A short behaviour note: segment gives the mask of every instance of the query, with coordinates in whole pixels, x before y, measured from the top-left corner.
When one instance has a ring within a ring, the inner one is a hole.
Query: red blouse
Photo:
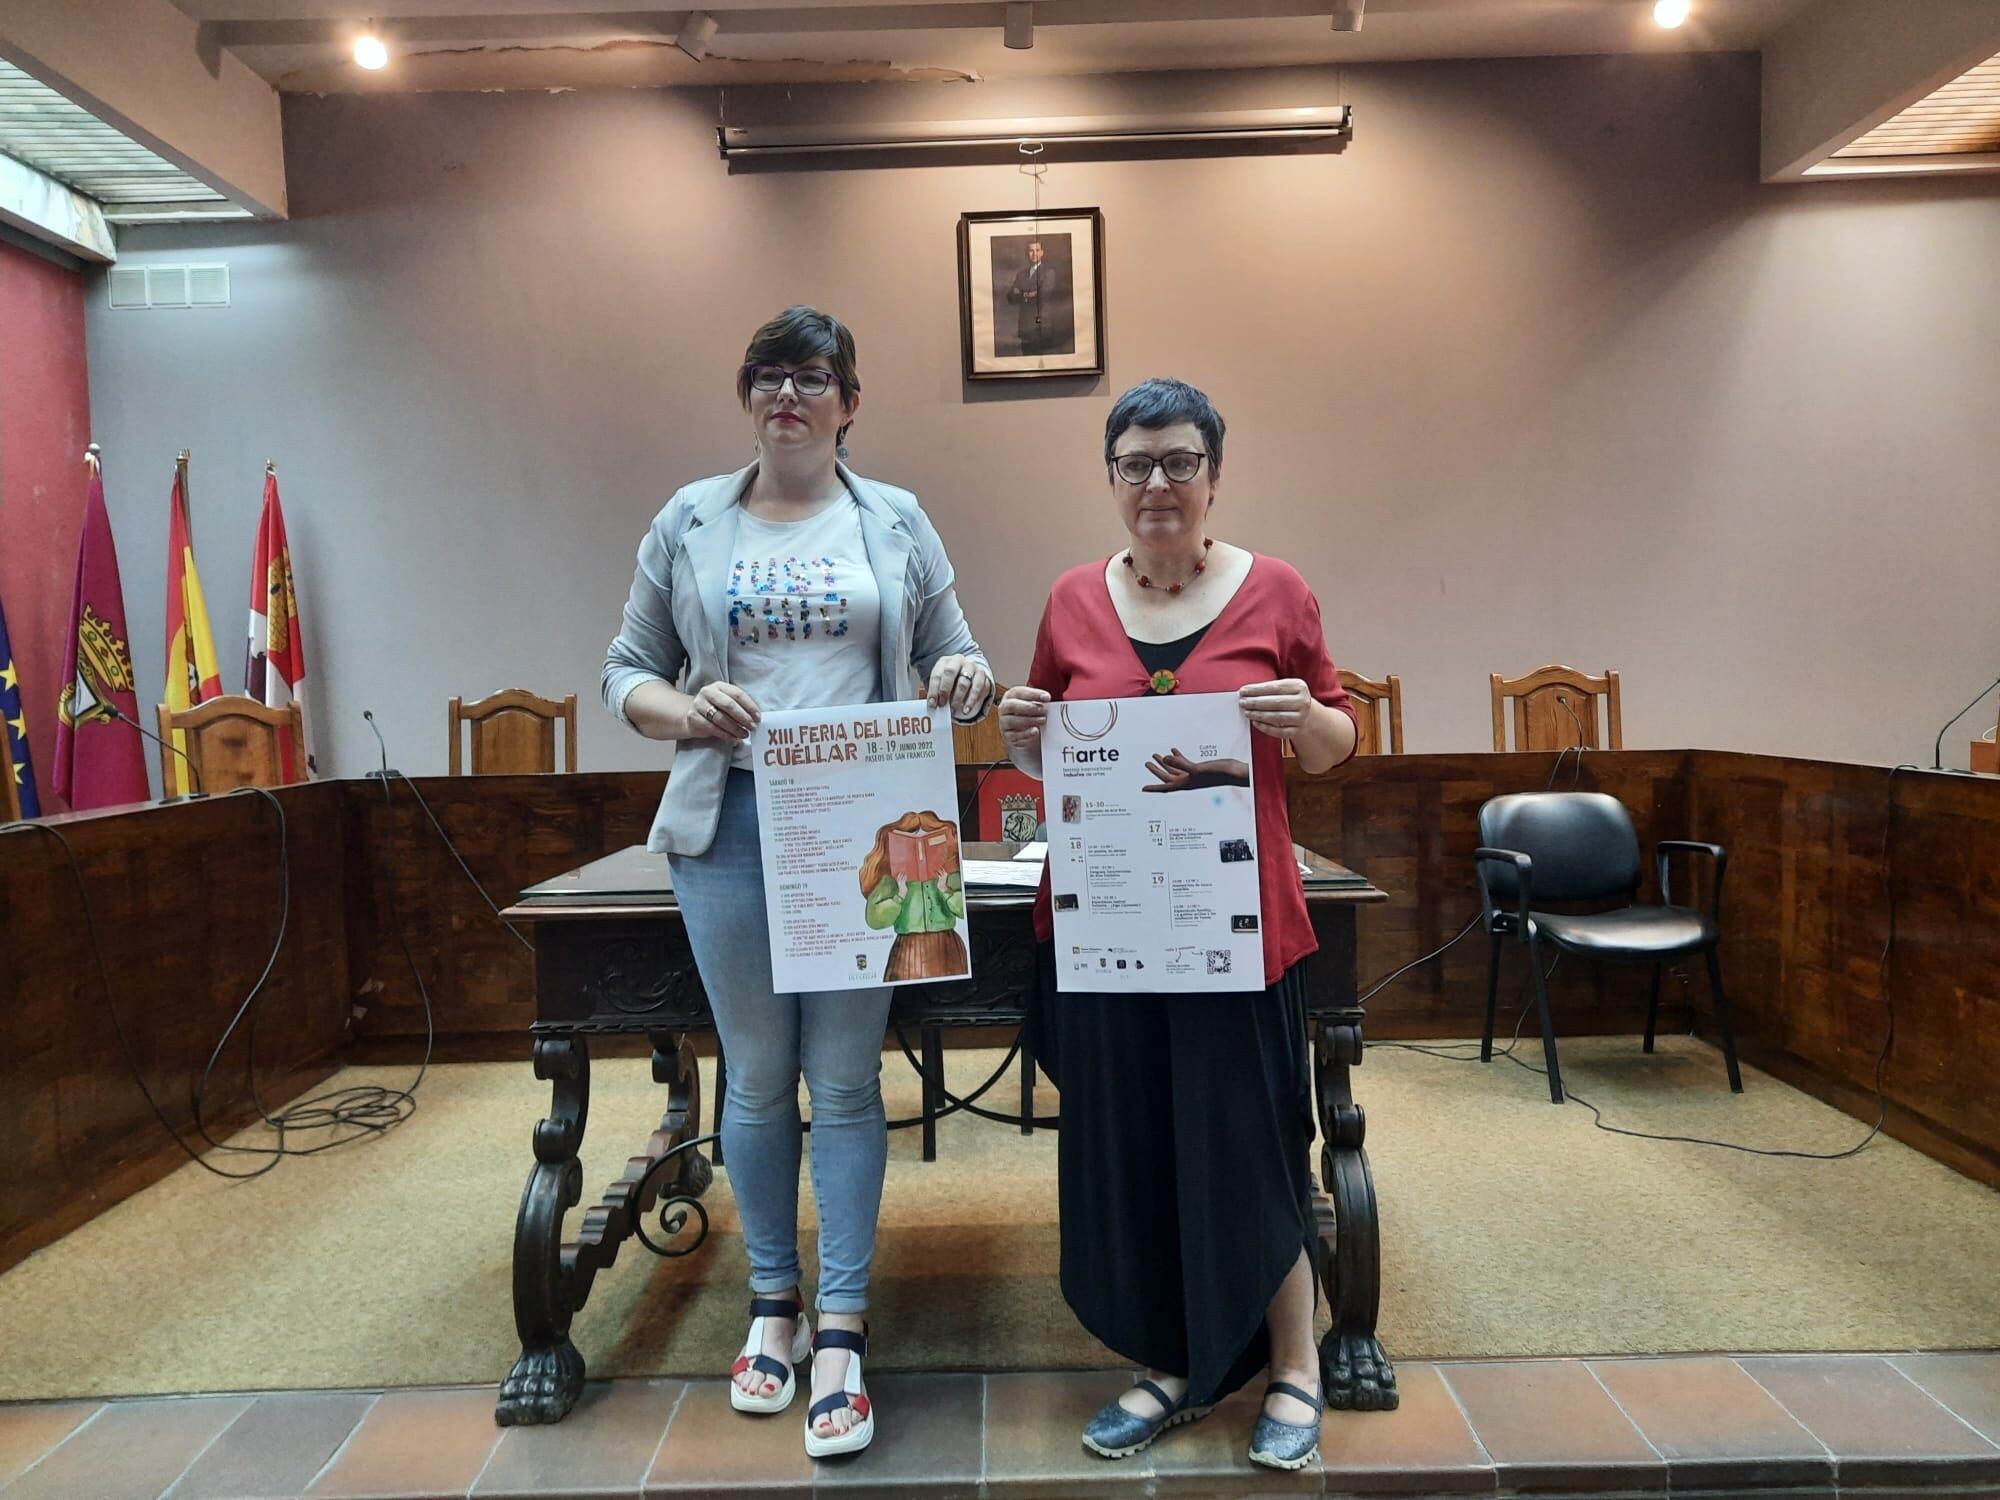
[[[1317,701],[1355,715],[1326,647],[1318,602],[1298,571],[1279,559],[1254,553],[1251,566],[1235,593],[1176,672],[1180,692],[1234,692],[1247,684],[1290,677],[1303,680]],[[1145,696],[1150,692],[1148,678],[1116,613],[1105,578],[1108,559],[1073,567],[1056,580],[1041,620],[1027,685],[1049,692],[1056,701]],[[1255,730],[1251,735],[1266,985],[1276,982],[1290,966],[1317,950],[1292,849],[1281,741]],[[1048,942],[1054,935],[1047,868],[1033,909],[1036,938]]]

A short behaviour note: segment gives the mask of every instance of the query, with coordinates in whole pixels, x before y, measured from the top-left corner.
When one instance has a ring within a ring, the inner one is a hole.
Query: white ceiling
[[[1003,78],[1154,69],[1253,67],[1343,62],[1670,51],[1755,51],[1786,21],[1822,0],[1693,0],[1693,17],[1678,31],[1663,30],[1651,20],[1652,0],[1369,0],[1360,33],[1333,32],[1330,0],[1036,0],[1034,48],[1011,51],[1001,41],[1002,4],[992,0],[712,0],[704,7],[720,24],[705,61],[696,63],[670,45],[689,13],[684,9],[611,9],[605,0],[173,0],[218,44],[281,89],[303,91],[518,88],[825,81],[883,78]],[[362,71],[350,59],[351,38],[371,17],[391,43],[396,59],[379,74]]]

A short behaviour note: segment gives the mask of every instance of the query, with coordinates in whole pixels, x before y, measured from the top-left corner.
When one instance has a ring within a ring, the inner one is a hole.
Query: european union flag
[[[39,817],[41,813],[26,735],[26,722],[20,687],[5,622],[4,608],[0,608],[0,719],[5,721],[5,761],[0,763],[0,774],[11,774],[17,790],[23,816]]]

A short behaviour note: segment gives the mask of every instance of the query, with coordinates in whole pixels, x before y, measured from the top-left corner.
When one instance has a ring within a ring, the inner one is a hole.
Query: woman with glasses
[[[1046,603],[1027,684],[1003,695],[1000,723],[1015,765],[1037,777],[1050,702],[1154,694],[1234,692],[1251,726],[1265,990],[1251,994],[1057,993],[1049,880],[1044,876],[1034,915],[1041,946],[1037,1054],[1061,1091],[1059,1154],[1062,1291],[1082,1324],[1116,1353],[1147,1367],[1147,1375],[1094,1416],[1082,1434],[1086,1449],[1113,1460],[1140,1452],[1167,1428],[1204,1417],[1215,1403],[1267,1368],[1268,1384],[1248,1456],[1259,1464],[1295,1470],[1315,1460],[1322,1400],[1313,1336],[1315,1224],[1310,1202],[1309,1151],[1314,1125],[1304,1009],[1303,961],[1316,947],[1292,850],[1281,755],[1288,743],[1307,772],[1323,772],[1349,758],[1357,742],[1353,712],[1326,648],[1317,599],[1289,563],[1218,540],[1209,530],[1223,456],[1224,422],[1203,393],[1177,380],[1149,380],[1122,395],[1107,419],[1104,454],[1112,503],[1128,534],[1120,550],[1062,574]],[[1147,763],[1159,791],[1243,781],[1242,763],[1189,761],[1176,749]]]
[[[797,1367],[812,1357],[805,1448],[814,1457],[856,1451],[871,1442],[875,1423],[861,1375],[870,1269],[887,1152],[879,1070],[890,988],[774,994],[749,739],[764,712],[910,698],[914,671],[932,702],[967,720],[982,715],[993,685],[989,669],[955,597],[953,570],[934,527],[910,492],[856,475],[842,461],[861,393],[851,332],[829,314],[794,306],[766,323],[751,339],[735,381],[757,448],[747,468],[684,486],[656,516],[639,548],[637,572],[601,678],[606,708],[641,734],[679,747],[647,846],[668,853],[674,888],[728,1064],[722,1138],[750,1267],[750,1330],[732,1372],[731,1403],[740,1411],[770,1415],[791,1405]],[[797,1221],[802,1138],[797,1088],[802,1071],[812,1102],[811,1169],[819,1219],[818,1336],[813,1336],[800,1291]]]

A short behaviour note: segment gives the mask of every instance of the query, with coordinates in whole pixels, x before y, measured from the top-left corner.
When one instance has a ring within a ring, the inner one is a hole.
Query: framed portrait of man
[[[959,216],[958,245],[963,370],[966,380],[1011,379],[1104,374],[1106,368],[1103,233],[1102,213],[1093,207],[1032,212],[970,212]]]

